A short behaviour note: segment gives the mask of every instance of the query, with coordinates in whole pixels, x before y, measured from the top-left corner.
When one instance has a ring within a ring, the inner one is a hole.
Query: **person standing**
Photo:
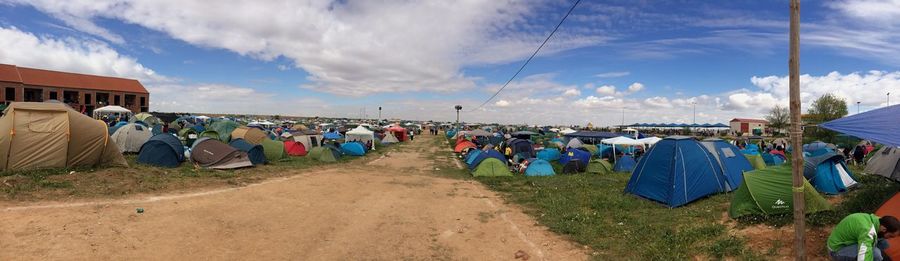
[[[865,213],[854,213],[846,217],[835,226],[827,240],[827,247],[833,260],[840,261],[846,260],[873,261],[879,261],[884,260],[882,252],[887,247],[885,239],[889,239],[900,236],[900,222],[896,217],[890,216],[879,217],[873,214]]]

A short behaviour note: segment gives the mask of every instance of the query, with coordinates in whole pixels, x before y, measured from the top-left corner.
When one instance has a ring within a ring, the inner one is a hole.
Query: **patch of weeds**
[[[495,214],[491,212],[479,212],[478,215],[478,220],[482,223],[487,223],[496,216],[495,215]]]

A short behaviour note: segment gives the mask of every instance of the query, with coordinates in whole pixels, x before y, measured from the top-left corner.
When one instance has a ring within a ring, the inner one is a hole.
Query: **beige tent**
[[[111,139],[117,144],[120,152],[131,152],[136,153],[140,151],[142,145],[149,140],[152,135],[151,129],[140,124],[130,123],[119,128],[111,135]]]
[[[321,142],[323,141],[323,136],[317,132],[312,130],[306,130],[308,131],[294,132],[293,137],[294,141],[302,143],[307,150],[317,147],[321,146]]]
[[[109,138],[107,126],[102,122],[81,114],[63,104],[52,103],[15,102],[9,106],[0,120],[0,152],[0,170],[14,170],[102,165],[113,166],[128,166],[114,141]]]
[[[259,129],[255,128],[241,127],[237,127],[231,134],[231,139],[239,139],[237,138],[243,139],[249,143],[257,145],[261,144],[262,140],[268,138],[267,134],[263,131]]]

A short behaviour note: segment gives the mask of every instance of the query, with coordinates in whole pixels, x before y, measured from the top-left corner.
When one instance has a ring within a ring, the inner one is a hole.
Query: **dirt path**
[[[506,204],[495,194],[476,182],[436,177],[428,174],[435,166],[428,156],[439,148],[430,148],[434,142],[426,134],[412,143],[405,145],[398,151],[362,165],[344,165],[244,187],[183,194],[136,198],[116,201],[68,202],[8,207],[0,209],[0,260],[96,260],[100,259],[209,260],[515,260],[517,251],[524,251],[533,260],[584,260],[585,251],[542,227],[516,207]],[[136,214],[136,208],[144,208],[144,214]]]

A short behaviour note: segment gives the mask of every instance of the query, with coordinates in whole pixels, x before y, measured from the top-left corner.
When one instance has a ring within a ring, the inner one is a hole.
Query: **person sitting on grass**
[[[882,251],[888,247],[885,239],[888,239],[900,236],[900,222],[896,217],[890,216],[879,217],[873,214],[863,213],[854,213],[846,217],[835,226],[827,240],[827,244],[832,260],[854,260],[877,261],[885,260]]]

